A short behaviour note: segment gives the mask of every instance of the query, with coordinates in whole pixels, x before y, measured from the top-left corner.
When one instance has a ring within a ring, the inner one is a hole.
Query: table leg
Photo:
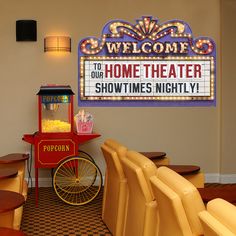
[[[35,204],[37,208],[38,206],[38,169],[36,166],[35,171]]]

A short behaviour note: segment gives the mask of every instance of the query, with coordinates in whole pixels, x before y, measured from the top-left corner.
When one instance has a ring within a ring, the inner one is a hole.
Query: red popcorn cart
[[[101,172],[94,160],[88,153],[79,150],[80,144],[100,136],[99,134],[88,132],[78,132],[79,130],[74,128],[73,98],[74,94],[69,86],[57,85],[49,85],[47,86],[41,86],[38,94],[38,131],[33,134],[24,134],[23,140],[34,146],[35,187],[36,207],[38,204],[38,174],[39,168],[55,168],[53,176],[53,188],[60,199],[69,204],[74,205],[83,205],[93,200],[99,194],[102,184],[102,177]]]

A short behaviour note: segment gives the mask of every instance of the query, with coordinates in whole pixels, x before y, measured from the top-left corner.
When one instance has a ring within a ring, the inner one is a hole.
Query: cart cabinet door
[[[52,139],[48,140],[43,140],[39,141],[38,145],[36,145],[38,156],[37,154],[35,159],[36,163],[35,162],[36,167],[40,167],[51,168],[57,166],[59,162],[67,157],[76,155],[77,153],[76,147],[78,148],[75,142],[71,139]]]

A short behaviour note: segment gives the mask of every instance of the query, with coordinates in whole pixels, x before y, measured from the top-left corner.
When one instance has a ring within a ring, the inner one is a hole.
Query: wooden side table
[[[17,153],[14,153],[10,154],[3,156],[0,157],[0,164],[14,163],[24,161],[28,159],[29,157],[29,155],[27,154]]]
[[[25,161],[29,158],[29,155],[28,154],[20,153],[13,153],[3,156],[0,157],[0,164],[5,164],[14,163],[18,162]]]
[[[20,194],[15,192],[4,190],[0,190],[0,216],[1,214],[0,221],[0,227],[7,227],[12,228],[13,226],[14,214],[14,210],[24,204],[25,200],[23,196],[23,195]]]
[[[26,236],[26,234],[19,230],[9,229],[11,228],[0,227],[0,235],[3,236]]]
[[[235,204],[236,202],[236,186],[234,185],[230,186],[221,186],[202,188],[198,188],[198,190],[202,198],[204,203],[206,203],[216,198],[221,198],[231,203]]]
[[[145,156],[151,160],[161,159],[165,158],[166,154],[165,152],[140,152],[141,154]]]
[[[170,158],[166,157],[166,153],[164,152],[140,152],[140,154],[141,154],[148,158],[156,165],[168,165],[169,163],[169,159]]]
[[[22,171],[23,173],[23,180],[25,176],[25,161],[28,160],[29,156],[28,154],[17,153],[13,153],[4,156],[0,156],[0,168],[4,167],[5,168],[15,168],[19,171]]]
[[[25,200],[27,197],[28,187],[27,183],[25,179],[25,172],[26,160],[28,160],[29,156],[28,154],[18,153],[12,153],[4,156],[0,156],[0,169],[3,168],[14,168],[18,170],[18,173],[21,179],[21,193],[25,196]]]
[[[17,176],[18,172],[18,170],[13,168],[3,168],[5,169],[0,168],[0,180],[2,179],[11,178]]]
[[[200,167],[195,165],[157,165],[158,168],[162,166],[165,166],[171,169],[179,174],[185,176],[183,175],[188,175],[198,173],[200,171]]]

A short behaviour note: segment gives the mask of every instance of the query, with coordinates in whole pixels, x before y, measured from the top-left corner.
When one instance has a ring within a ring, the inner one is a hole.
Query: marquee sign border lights
[[[205,37],[193,38],[191,29],[185,21],[173,20],[162,24],[158,24],[158,20],[150,16],[143,16],[141,19],[137,20],[135,26],[129,23],[121,20],[115,20],[108,23],[104,26],[101,39],[93,37],[89,37],[81,40],[78,47],[79,65],[79,82],[78,91],[79,99],[78,101],[80,106],[216,106],[216,85],[215,81],[216,69],[216,46],[212,39]],[[206,60],[210,61],[210,96],[130,96],[93,96],[85,96],[85,80],[84,65],[85,61],[104,61],[102,60],[125,61],[135,60],[140,61],[149,61],[153,60],[168,61],[173,61],[180,60],[189,61]],[[122,44],[121,50],[116,50]]]

